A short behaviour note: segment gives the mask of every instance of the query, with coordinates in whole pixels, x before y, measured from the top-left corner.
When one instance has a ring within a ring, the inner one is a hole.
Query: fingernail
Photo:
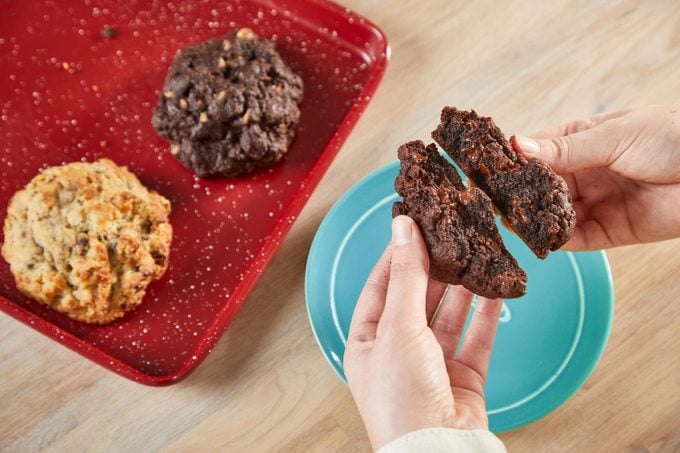
[[[540,153],[540,145],[534,140],[527,137],[521,136],[515,136],[515,141],[518,146],[523,153],[532,155]]]
[[[411,219],[405,216],[401,215],[393,219],[392,226],[392,239],[395,245],[404,245],[410,243],[412,239],[412,234]]]

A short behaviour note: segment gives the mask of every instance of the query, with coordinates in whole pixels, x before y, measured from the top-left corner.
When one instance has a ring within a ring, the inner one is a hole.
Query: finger
[[[532,134],[531,133],[530,137],[539,139],[543,139],[568,135],[587,130],[611,119],[617,118],[629,113],[633,109],[626,109],[618,111],[604,113],[592,116],[588,118],[573,121],[554,127],[549,128]]]
[[[430,279],[428,283],[426,298],[426,319],[430,322],[437,309],[447,288],[447,284],[434,279]]]
[[[514,149],[529,158],[535,158],[546,162],[555,170],[560,173],[569,172],[592,168],[605,167],[614,162],[626,149],[625,142],[620,139],[620,128],[614,120],[630,113],[632,109],[596,115],[586,119],[574,121],[554,129],[540,132],[531,137],[521,136],[511,136],[511,142]]]
[[[476,372],[484,383],[487,374],[492,348],[503,303],[502,299],[491,299],[480,297],[477,301],[475,311],[472,318],[458,354],[456,360]]]
[[[431,328],[435,337],[442,348],[446,360],[453,360],[467,317],[474,294],[462,286],[450,286],[447,291],[431,324]]]
[[[370,273],[359,297],[353,314],[349,332],[348,341],[354,341],[363,342],[375,340],[377,325],[383,311],[385,302],[390,272],[391,250],[391,246],[389,243],[384,252]]]
[[[511,141],[514,148],[529,158],[538,159],[545,162],[559,173],[572,172],[593,168],[606,167],[618,158],[617,149],[617,143],[613,142],[611,134],[598,128],[594,128],[568,135],[542,139],[537,139],[521,136],[512,136]]]
[[[614,247],[617,245],[610,237],[601,223],[596,219],[589,219],[583,222],[578,222],[572,234],[571,239],[560,249],[571,251],[582,251],[599,250]]]
[[[536,139],[548,139],[550,138],[564,136],[590,129],[594,125],[587,119],[583,119],[579,120],[571,121],[567,123],[531,134],[530,137]]]
[[[585,202],[579,200],[572,202],[572,206],[574,210],[576,216],[576,220],[577,224],[589,220],[590,217],[589,210]]]
[[[573,200],[579,199],[581,195],[579,190],[578,185],[577,179],[574,173],[564,173],[560,175],[565,181],[567,185]]]
[[[401,215],[394,218],[392,224],[392,252],[390,270],[390,277],[384,310],[378,326],[378,336],[383,329],[394,329],[401,332],[405,328],[415,328],[427,325],[425,304],[429,275],[429,257],[423,240],[419,230],[413,220],[406,216]]]
[[[586,240],[580,225],[578,223],[572,233],[572,237],[560,248],[560,250],[569,251],[586,251]]]
[[[589,209],[586,200],[582,199],[577,179],[575,173],[566,173],[561,175],[565,181],[572,199],[572,206],[576,215],[577,224],[586,220],[589,218]]]

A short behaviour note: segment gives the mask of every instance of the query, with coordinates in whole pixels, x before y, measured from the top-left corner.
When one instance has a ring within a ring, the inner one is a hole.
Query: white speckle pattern
[[[344,138],[336,130],[347,114],[354,120],[369,98],[362,94],[366,81],[375,76],[369,69],[376,61],[377,35],[365,30],[344,31],[331,19],[319,28],[298,21],[294,13],[280,7],[243,0],[190,0],[141,2],[133,7],[91,0],[69,7],[46,0],[5,6],[23,10],[13,21],[4,21],[0,36],[0,193],[3,217],[9,198],[41,170],[56,165],[108,157],[133,171],[148,188],[156,190],[172,202],[171,221],[175,230],[169,267],[163,279],[151,285],[141,307],[112,325],[100,327],[85,326],[21,296],[5,263],[0,266],[0,295],[62,329],[49,333],[58,340],[73,343],[62,331],[83,340],[73,346],[86,355],[106,354],[100,363],[128,377],[165,376],[196,365],[210,351],[283,238],[322,173],[316,165],[323,150],[334,156]],[[247,26],[273,41],[288,64],[304,78],[306,90],[297,137],[288,156],[278,165],[246,178],[199,180],[170,155],[167,144],[155,134],[149,121],[169,63],[179,47],[226,34],[234,28]],[[370,42],[370,48],[350,43],[360,31]],[[103,26],[115,28],[117,35],[108,39],[101,36]],[[359,20],[348,10],[343,18],[350,24]],[[0,304],[1,309],[12,313],[11,304]]]

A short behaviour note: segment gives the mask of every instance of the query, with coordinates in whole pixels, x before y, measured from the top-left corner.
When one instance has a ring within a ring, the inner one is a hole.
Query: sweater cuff
[[[448,428],[428,428],[411,432],[401,436],[379,449],[377,453],[417,453],[430,452],[434,453],[455,452],[486,453],[506,453],[505,445],[494,434],[487,430],[463,430]]]

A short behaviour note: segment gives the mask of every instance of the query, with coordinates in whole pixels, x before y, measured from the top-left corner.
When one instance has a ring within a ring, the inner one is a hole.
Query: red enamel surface
[[[380,29],[348,10],[322,0],[292,1],[108,1],[60,2],[43,0],[5,3],[0,20],[0,211],[2,223],[9,198],[43,168],[79,160],[89,161],[105,156],[131,169],[147,187],[157,190],[172,202],[174,235],[168,271],[162,280],[152,283],[140,308],[108,326],[83,325],[19,294],[6,261],[0,260],[0,309],[28,325],[116,373],[148,385],[167,385],[182,379],[202,361],[226,329],[368,103],[385,70],[389,52],[386,40]],[[298,134],[287,157],[278,166],[244,178],[199,180],[168,153],[168,145],[153,131],[149,120],[168,66],[177,48],[224,34],[244,25],[275,42],[281,55],[304,78],[305,94]],[[107,24],[119,32],[113,39],[104,39],[99,32]]]

